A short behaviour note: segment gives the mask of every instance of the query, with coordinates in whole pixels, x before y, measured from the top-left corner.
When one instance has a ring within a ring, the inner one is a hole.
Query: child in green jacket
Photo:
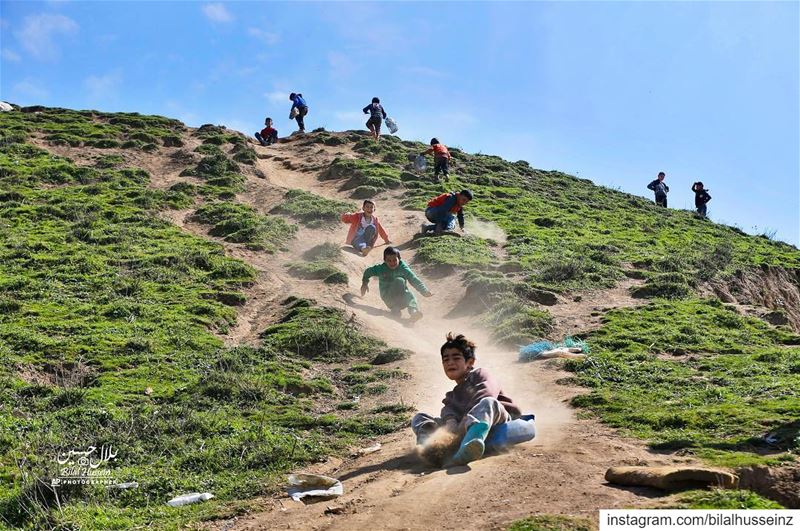
[[[412,321],[416,321],[422,318],[422,313],[418,308],[415,296],[408,288],[408,282],[425,297],[429,297],[433,295],[423,283],[400,257],[400,252],[397,248],[389,246],[384,251],[384,263],[371,266],[364,271],[362,279],[361,293],[363,297],[369,290],[368,284],[371,277],[375,276],[379,277],[379,288],[381,298],[395,316],[399,316],[402,309],[407,308]]]

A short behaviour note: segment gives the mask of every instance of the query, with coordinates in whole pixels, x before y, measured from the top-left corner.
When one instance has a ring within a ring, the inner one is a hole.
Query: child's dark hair
[[[272,122],[274,120],[270,117],[266,117],[265,120],[265,124],[268,121]]]
[[[461,196],[465,197],[469,200],[471,201],[473,198],[473,194],[470,189],[465,189],[460,192],[459,192]]]
[[[692,191],[696,191],[701,190],[704,188],[704,184],[700,181],[696,182],[695,182],[692,187]]]
[[[398,248],[391,246],[387,246],[389,247],[386,247],[383,253],[384,260],[389,256],[396,255],[399,261],[401,259],[400,252]]]
[[[374,205],[373,206],[374,208],[375,204],[372,200],[368,199],[365,199],[362,204],[362,208],[368,204]]]
[[[465,361],[471,359],[475,359],[475,351],[476,347],[475,343],[467,339],[462,333],[454,337],[452,332],[449,332],[447,336],[447,341],[440,347],[440,354],[444,355],[445,349],[454,348],[458,350],[463,354]]]
[[[294,100],[297,95],[296,93],[292,92],[291,94],[290,92],[289,98],[290,100]]]
[[[377,97],[373,97],[372,99],[372,103],[380,103],[380,99]]]
[[[664,178],[666,174],[664,174],[666,173],[662,171],[658,173],[659,178],[660,176],[664,176]]]
[[[438,139],[436,138],[432,138],[430,142],[430,145],[436,145],[440,143]]]

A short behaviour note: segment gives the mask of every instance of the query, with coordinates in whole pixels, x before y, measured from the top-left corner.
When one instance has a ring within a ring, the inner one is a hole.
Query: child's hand
[[[369,290],[368,285],[366,284],[362,284],[361,289],[361,296],[363,297]]]

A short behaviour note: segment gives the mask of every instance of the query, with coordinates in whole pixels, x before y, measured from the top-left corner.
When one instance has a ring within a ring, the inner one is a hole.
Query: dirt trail
[[[624,464],[673,464],[677,459],[648,452],[640,441],[624,439],[596,421],[578,418],[567,401],[586,390],[555,383],[570,375],[559,369],[559,362],[519,363],[515,351],[493,345],[486,331],[479,328],[471,318],[444,319],[463,291],[456,276],[435,280],[421,276],[435,295],[419,299],[425,318],[413,326],[391,318],[379,298],[376,280],[364,299],[357,295],[363,268],[381,261],[383,247],[377,246],[367,258],[345,251],[340,266],[351,279],[346,287],[289,277],[284,266],[321,242],[343,243],[346,227],[340,224],[315,231],[301,227],[288,252],[270,255],[207,236],[207,227],[188,221],[189,209],[164,213],[165,217],[188,232],[221,242],[229,255],[243,260],[259,271],[256,283],[246,290],[247,302],[239,311],[236,325],[224,338],[227,344],[258,343],[258,333],[277,319],[281,301],[291,294],[350,311],[366,331],[392,346],[412,350],[412,356],[398,365],[412,376],[392,396],[425,411],[437,414],[443,394],[453,386],[442,373],[438,349],[448,331],[463,332],[476,341],[478,365],[490,369],[502,381],[506,392],[525,410],[537,414],[537,437],[532,441],[459,469],[435,470],[423,467],[412,454],[413,436],[408,429],[380,439],[383,446],[378,453],[344,460],[333,458],[303,470],[335,476],[343,481],[345,494],[334,501],[308,505],[293,502],[283,494],[261,500],[264,512],[205,524],[203,528],[229,529],[501,529],[513,520],[534,514],[569,514],[596,518],[597,509],[641,505],[654,493],[645,489],[620,489],[605,484],[603,477],[607,467]],[[355,156],[349,149],[295,141],[255,150],[260,154],[255,168],[247,170],[246,190],[236,199],[265,213],[275,206],[286,188],[301,188],[330,198],[349,199],[334,181],[318,181],[316,175],[335,156]],[[576,333],[597,326],[597,309],[638,304],[627,295],[627,283],[612,290],[583,294],[580,302],[568,298],[547,309],[554,315],[558,334]],[[403,259],[414,264],[414,247],[405,245],[419,228],[420,214],[401,209],[396,192],[377,196],[377,213],[394,243],[402,246]],[[146,156],[120,151],[129,163],[149,170],[153,187],[166,188],[182,180],[175,150]],[[69,147],[42,146],[66,156],[75,155]],[[197,143],[193,139],[180,151],[188,157]],[[336,507],[338,514],[325,514],[328,506]],[[364,448],[375,442],[364,440]]]
[[[433,280],[422,276],[435,296],[428,298],[418,297],[426,317],[414,326],[391,318],[381,302],[375,280],[364,299],[357,295],[364,266],[380,262],[383,246],[377,246],[367,259],[346,251],[339,267],[347,273],[350,280],[346,290],[286,276],[284,265],[315,245],[329,241],[344,243],[345,226],[339,225],[326,230],[301,229],[289,252],[270,258],[268,263],[247,261],[277,278],[280,290],[290,284],[292,293],[352,312],[365,331],[386,341],[389,345],[409,349],[414,354],[400,366],[413,376],[398,393],[401,400],[427,412],[438,413],[442,396],[453,386],[441,372],[438,349],[448,331],[465,332],[478,343],[478,363],[500,377],[506,391],[526,410],[537,414],[537,438],[506,453],[459,469],[434,471],[420,465],[412,454],[413,440],[410,429],[381,439],[382,449],[375,454],[344,460],[332,459],[304,470],[332,475],[343,480],[345,495],[334,501],[308,505],[293,502],[281,494],[264,500],[265,512],[210,524],[216,529],[494,529],[531,514],[569,514],[595,517],[597,509],[637,505],[649,501],[649,490],[623,490],[606,485],[602,477],[609,466],[642,463],[675,463],[674,459],[649,453],[640,441],[626,440],[595,421],[578,419],[567,400],[586,390],[555,384],[569,375],[560,370],[558,362],[519,364],[515,351],[493,345],[487,334],[469,318],[445,319],[463,289],[456,277]],[[256,168],[274,187],[301,188],[330,198],[347,199],[334,181],[317,181],[319,162],[353,154],[342,148],[304,148],[297,142],[258,149],[260,157]],[[559,332],[574,333],[597,325],[595,309],[638,304],[627,295],[627,283],[613,290],[585,294],[580,302],[567,301],[549,309],[555,316]],[[405,245],[419,228],[420,214],[401,209],[395,194],[377,196],[377,213],[394,243],[403,246],[403,259],[414,264],[414,247]],[[255,185],[238,199],[267,212],[276,195],[259,181],[250,181]],[[271,321],[245,318],[252,331],[237,338],[253,341],[256,333]],[[271,302],[251,298],[252,304],[269,306]],[[244,315],[260,315],[245,305]],[[327,507],[335,507],[338,514],[326,514]],[[352,295],[343,299],[343,290]]]

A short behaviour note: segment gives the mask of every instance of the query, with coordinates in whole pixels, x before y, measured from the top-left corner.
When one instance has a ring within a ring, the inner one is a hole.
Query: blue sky
[[[702,179],[714,197],[708,208],[711,218],[756,233],[776,231],[776,237],[797,245],[800,235],[800,2],[671,2],[438,3],[74,2],[19,2],[0,0],[0,99],[16,103],[159,114],[180,119],[192,126],[212,122],[250,133],[260,128],[266,115],[272,116],[281,135],[290,133],[288,92],[303,92],[311,108],[306,124],[334,130],[363,128],[365,119],[359,110],[377,95],[400,126],[400,137],[427,141],[434,135],[448,145],[530,162],[536,168],[562,170],[607,186],[650,197],[646,185],[660,169],[667,173],[671,208],[692,208],[691,182]]]

